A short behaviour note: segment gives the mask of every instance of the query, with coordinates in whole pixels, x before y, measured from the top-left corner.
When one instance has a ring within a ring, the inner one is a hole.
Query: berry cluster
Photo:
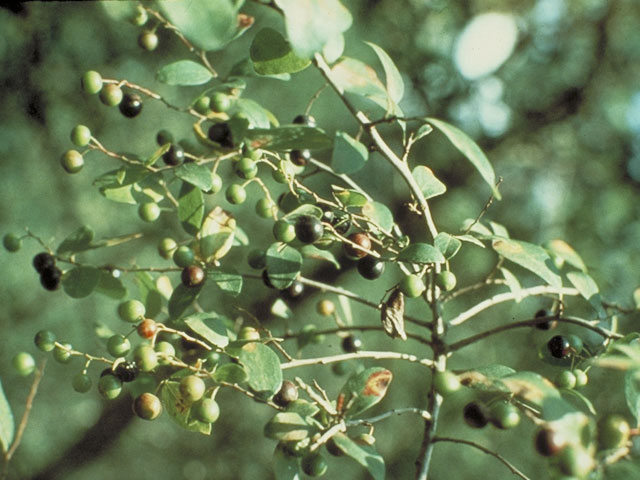
[[[45,289],[51,291],[58,290],[62,276],[62,272],[56,265],[55,258],[50,254],[46,252],[43,252],[36,255],[33,259],[33,266],[40,276],[40,282]]]

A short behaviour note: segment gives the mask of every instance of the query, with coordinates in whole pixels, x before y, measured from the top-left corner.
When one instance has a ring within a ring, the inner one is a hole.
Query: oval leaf
[[[568,244],[564,241],[559,239],[555,239],[544,245],[554,255],[565,261],[574,267],[586,273],[587,268],[584,262],[577,252]]]
[[[286,73],[294,73],[302,70],[309,66],[311,62],[308,58],[300,58],[292,51],[291,47],[284,37],[274,29],[268,28],[264,28],[256,34],[250,48],[250,55],[255,70],[258,74],[265,75],[274,75]]]
[[[391,211],[382,203],[374,201],[370,201],[362,207],[362,214],[369,218],[370,221],[385,232],[389,233],[393,227],[394,221]]]
[[[581,296],[587,300],[592,305],[600,319],[604,319],[607,315],[604,308],[601,297],[599,293],[599,288],[591,276],[581,271],[573,271],[566,274],[569,280],[579,292]]]
[[[338,433],[332,437],[336,446],[346,455],[352,458],[363,467],[368,470],[374,480],[385,480],[385,465],[383,457],[379,455],[373,446],[359,444],[350,439],[346,434]]]
[[[101,274],[100,270],[94,267],[82,266],[73,269],[64,275],[62,281],[63,288],[68,295],[73,298],[83,298],[91,294],[97,286],[100,280]]]
[[[256,128],[246,131],[246,138],[250,141],[251,149],[265,148],[276,151],[285,151],[299,149],[319,150],[331,148],[332,142],[330,138],[323,130],[313,127],[288,125],[269,129]]]
[[[197,85],[201,85],[210,81],[213,77],[212,73],[202,65],[193,61],[187,60],[181,60],[165,66],[156,72],[156,79],[161,82],[170,85],[180,85],[184,86]]]
[[[346,133],[341,131],[337,131],[334,140],[334,147],[332,155],[332,167],[335,172],[341,174],[350,174],[359,171],[365,164],[368,158],[368,151],[367,147],[357,140],[354,139]]]
[[[412,170],[412,174],[416,182],[426,199],[428,199],[442,194],[446,192],[446,186],[436,177],[431,169],[425,166],[419,165]]]
[[[15,430],[15,426],[13,414],[0,382],[0,444],[3,452],[7,452],[9,449],[13,441]]]
[[[272,417],[267,423],[264,428],[264,433],[266,437],[281,441],[289,442],[300,441],[310,436],[315,429],[312,425],[309,425],[301,415],[295,412],[279,412]]]
[[[359,414],[373,406],[382,400],[386,393],[393,376],[389,370],[379,367],[372,367],[361,372],[353,374],[347,381],[343,387],[340,394],[344,398],[343,407],[346,411],[347,417],[352,417]]]
[[[514,240],[506,238],[495,238],[492,243],[492,247],[498,254],[511,261],[529,270],[537,275],[547,282],[551,286],[559,288],[562,284],[561,277],[555,272],[555,268],[551,259],[547,252],[540,246],[521,241]]]
[[[278,243],[273,243],[266,252],[266,268],[269,279],[275,288],[280,290],[288,287],[296,278],[299,274],[302,266],[302,256],[298,250],[289,246]]]
[[[175,169],[175,175],[185,181],[195,186],[204,191],[209,191],[212,187],[212,171],[206,166],[193,163],[186,163]]]
[[[444,256],[448,260],[455,256],[461,247],[462,243],[459,239],[449,234],[444,232],[440,232],[433,241],[436,247]]]
[[[262,397],[267,398],[273,395],[280,389],[282,382],[282,373],[279,358],[273,350],[262,343],[252,342],[246,344],[241,348],[238,360],[245,368],[247,375],[247,381],[252,390]]]
[[[202,284],[195,287],[187,287],[180,283],[173,291],[169,300],[168,308],[170,317],[173,319],[179,318],[184,313],[186,309],[190,307],[197,297],[202,288]]]
[[[404,83],[401,75],[392,59],[389,56],[382,48],[375,44],[370,42],[365,42],[373,49],[384,68],[386,80],[386,89],[390,99],[395,103],[398,104],[404,95]]]
[[[397,261],[419,264],[443,263],[445,262],[445,258],[439,249],[429,244],[423,243],[415,243],[410,245],[400,252],[397,258]]]
[[[223,270],[223,269],[207,270],[207,278],[218,286],[221,290],[234,296],[240,295],[243,284],[243,277],[234,270],[230,269]]]
[[[224,382],[232,384],[240,384],[247,381],[247,374],[243,367],[234,363],[228,363],[217,368],[213,375],[213,379],[217,382]]]
[[[90,226],[84,225],[69,236],[58,246],[57,252],[58,254],[79,252],[87,250],[91,248],[91,244],[94,238],[94,231]]]
[[[632,369],[626,372],[624,380],[624,390],[626,403],[631,413],[636,420],[636,425],[640,423],[640,369]]]
[[[190,234],[196,234],[200,229],[204,215],[204,200],[202,191],[188,182],[184,182],[179,193],[178,200],[178,216],[185,231]]]
[[[215,312],[202,312],[187,317],[184,321],[191,330],[215,346],[222,348],[226,347],[229,342],[226,325],[223,319],[218,316]]]
[[[98,292],[115,299],[121,299],[125,297],[128,292],[121,279],[115,277],[109,272],[102,271],[100,275],[99,281],[95,289]]]
[[[183,400],[179,390],[179,382],[171,381],[165,381],[162,385],[160,392],[160,398],[165,410],[170,417],[183,428],[192,431],[208,435],[211,433],[211,424],[199,421],[191,417],[191,405]]]

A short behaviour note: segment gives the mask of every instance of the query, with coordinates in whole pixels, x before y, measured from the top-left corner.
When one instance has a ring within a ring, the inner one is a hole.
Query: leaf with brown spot
[[[346,417],[352,417],[357,415],[368,409],[382,400],[386,393],[393,376],[391,371],[380,367],[372,367],[351,376],[344,385],[339,396],[343,396],[344,400],[344,406],[343,408],[346,413]]]

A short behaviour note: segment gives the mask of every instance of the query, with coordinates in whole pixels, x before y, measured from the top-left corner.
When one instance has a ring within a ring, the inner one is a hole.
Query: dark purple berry
[[[56,290],[59,286],[62,275],[62,271],[58,267],[54,266],[53,267],[47,268],[42,271],[40,279],[42,286],[47,290],[52,291]]]
[[[342,344],[342,348],[344,352],[349,353],[355,353],[360,350],[362,346],[362,342],[360,338],[353,335],[349,335],[343,339]]]
[[[119,110],[125,117],[130,118],[136,117],[141,111],[143,106],[142,99],[138,94],[125,94],[122,100],[119,105]]]
[[[234,144],[231,131],[228,124],[224,122],[213,124],[209,129],[208,134],[208,138],[226,148],[233,148]]]
[[[55,260],[53,256],[46,252],[43,252],[36,255],[33,259],[33,265],[35,269],[38,273],[42,273],[45,269],[49,269],[55,266]]]
[[[308,163],[312,156],[310,150],[306,149],[301,150],[292,150],[289,155],[291,162],[295,165],[300,166],[304,166]]]
[[[284,407],[298,399],[298,389],[296,385],[292,382],[288,380],[284,380],[280,389],[273,398],[274,404]]]
[[[474,428],[481,428],[487,425],[488,419],[486,408],[482,405],[475,402],[470,402],[464,407],[463,412],[463,416],[466,423],[470,426]]]
[[[324,232],[324,228],[321,221],[317,218],[309,215],[299,216],[295,225],[295,230],[296,236],[302,243],[309,244],[316,242],[321,238]]]
[[[383,261],[378,258],[368,255],[358,261],[357,265],[357,269],[360,274],[366,279],[373,280],[379,278],[382,274],[384,272],[385,264]]]
[[[562,434],[557,431],[550,428],[541,428],[535,436],[535,448],[538,453],[543,456],[553,456],[560,452],[564,447],[566,442]]]
[[[177,166],[183,163],[185,155],[183,147],[178,144],[172,143],[168,151],[162,157],[165,164],[172,166]]]
[[[196,265],[192,265],[187,267],[183,269],[181,276],[182,284],[188,287],[194,287],[199,285],[203,282],[205,278],[205,274],[204,270],[200,267]]]
[[[269,277],[267,270],[266,269],[262,271],[262,279],[264,284],[269,288],[275,288],[275,287],[272,283]]]
[[[123,382],[130,382],[136,379],[138,375],[139,371],[138,367],[136,363],[132,361],[128,362],[123,362],[118,364],[113,373],[115,376]]]
[[[571,351],[571,345],[569,341],[566,337],[560,335],[556,335],[549,340],[547,346],[551,355],[556,358],[562,359],[566,358],[570,355]]]
[[[311,127],[315,127],[316,125],[316,121],[314,117],[309,115],[299,115],[294,118],[292,123],[295,124],[305,125]]]
[[[556,320],[552,321],[541,322],[534,325],[536,328],[542,330],[548,330],[554,328],[557,324]],[[541,309],[536,312],[535,317],[536,319],[540,318],[549,317],[553,316],[553,312],[547,309]]]

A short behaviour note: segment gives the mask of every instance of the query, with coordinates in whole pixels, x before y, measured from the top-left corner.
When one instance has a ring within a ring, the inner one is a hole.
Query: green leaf
[[[99,322],[94,322],[93,326],[93,330],[96,336],[101,339],[106,341],[116,333],[112,329],[103,323]]]
[[[400,102],[404,95],[404,83],[401,75],[392,59],[389,56],[382,48],[375,44],[370,42],[364,42],[373,49],[384,68],[386,80],[386,90],[391,100],[396,104]]]
[[[240,384],[246,382],[247,378],[247,373],[243,367],[234,363],[227,363],[217,368],[213,375],[213,379],[217,382],[224,382],[232,384]]]
[[[379,455],[373,446],[363,445],[356,443],[343,433],[338,433],[332,437],[336,446],[346,455],[350,457],[360,464],[364,468],[368,470],[374,480],[385,480],[385,465],[383,457]]]
[[[504,278],[507,285],[513,294],[514,293],[516,295],[515,302],[518,303],[522,300],[522,293],[521,295],[522,289],[520,283],[515,275],[504,267],[501,267],[500,270]]]
[[[388,106],[388,101],[386,89],[379,79],[374,69],[363,62],[352,58],[346,57],[341,60],[331,68],[331,78],[341,92],[347,92],[362,96],[367,98],[386,110]]]
[[[200,229],[204,215],[204,200],[202,191],[189,183],[184,182],[178,196],[178,216],[185,231],[190,234],[196,234]]]
[[[169,300],[168,308],[170,317],[173,319],[179,318],[184,313],[186,309],[190,307],[197,297],[202,288],[202,284],[194,287],[187,287],[180,283],[174,290]]]
[[[520,241],[499,237],[492,240],[492,247],[498,254],[534,273],[540,277],[553,287],[559,288],[562,284],[561,277],[555,272],[555,268],[551,259],[547,252],[540,246]]]
[[[275,288],[280,290],[286,288],[296,279],[300,272],[302,265],[302,256],[298,250],[287,245],[279,243],[273,243],[266,252],[266,268],[269,279]]]
[[[100,193],[108,199],[119,203],[138,204],[137,200],[133,197],[134,185],[149,176],[150,172],[141,166],[135,165],[128,165],[115,170],[109,171],[94,180],[93,185],[99,188]]]
[[[95,235],[93,230],[89,225],[84,225],[62,241],[57,250],[57,254],[71,253],[75,253],[88,250],[92,248],[91,243],[93,240]]]
[[[304,245],[300,250],[304,258],[308,258],[320,260],[327,261],[333,264],[337,268],[335,269],[340,269],[341,267],[334,254],[329,250],[323,250],[318,248],[313,245]]]
[[[457,149],[467,158],[478,171],[487,183],[492,188],[493,194],[497,199],[501,199],[500,193],[495,186],[495,174],[489,161],[482,151],[474,141],[458,128],[446,122],[431,117],[426,119],[429,123],[439,130],[446,136],[456,149]]]
[[[436,177],[431,169],[422,165],[418,165],[412,170],[412,174],[418,186],[423,193],[426,199],[441,195],[445,193],[447,189],[445,184],[443,183]]]
[[[313,216],[319,219],[322,217],[322,209],[312,204],[307,203],[300,206],[283,216],[284,219],[291,221],[295,221],[298,217],[303,216]]]
[[[204,50],[217,50],[223,47],[236,36],[238,29],[237,13],[243,2],[236,0],[190,0],[187,4],[170,0],[160,0],[158,3],[162,11],[170,22],[178,28],[193,45]]]
[[[581,271],[572,271],[567,273],[567,277],[573,286],[579,291],[580,295],[590,303],[596,311],[599,318],[602,319],[606,318],[607,314],[602,303],[602,299],[599,293],[599,288],[591,276]]]
[[[490,221],[489,223],[493,232],[495,236],[497,236],[505,238],[509,238],[510,236],[507,230],[503,225],[496,222]]]
[[[236,110],[246,115],[253,126],[259,128],[269,128],[272,124],[276,126],[278,125],[277,120],[272,113],[257,102],[250,99],[238,98],[235,103]]]
[[[624,459],[612,464],[605,466],[604,480],[640,480],[640,466],[636,463],[629,460],[624,460]]]
[[[389,233],[393,227],[394,223],[393,213],[382,203],[374,201],[368,201],[362,208],[362,214],[368,218],[373,223],[386,232]]]
[[[105,271],[101,271],[98,284],[95,288],[96,291],[114,299],[123,299],[127,294],[127,290],[123,283],[120,279],[115,277],[110,273]]]
[[[296,55],[287,41],[278,31],[270,28],[264,28],[256,34],[250,48],[250,57],[253,62],[254,69],[258,74],[265,75],[276,75],[286,73],[294,73],[303,70],[311,64],[309,58],[302,58]]]
[[[251,342],[246,344],[241,348],[238,360],[244,366],[248,377],[247,381],[252,390],[265,399],[276,393],[280,388],[282,384],[282,373],[279,358],[273,350],[262,343],[255,342]]]
[[[297,55],[304,58],[309,58],[314,54],[321,51],[325,45],[337,36],[342,34],[351,26],[352,18],[348,10],[337,0],[275,0],[276,5],[283,11],[285,19],[285,25],[288,39]]]
[[[389,370],[379,367],[372,367],[358,373],[353,374],[347,381],[341,390],[340,394],[344,399],[343,407],[346,411],[347,417],[353,417],[365,411],[381,401],[384,397],[386,393],[393,376]]]
[[[437,249],[442,253],[444,257],[448,260],[454,257],[458,252],[462,246],[462,242],[457,238],[449,234],[444,232],[440,232],[434,240],[434,244]]]
[[[191,417],[191,405],[187,403],[183,400],[179,390],[179,382],[173,381],[166,381],[162,383],[160,394],[160,398],[165,410],[172,419],[179,425],[187,430],[208,435],[211,433],[211,424],[199,421]]]
[[[571,246],[564,241],[559,239],[555,239],[545,244],[545,246],[551,253],[579,270],[586,272],[587,268],[581,257],[579,255]]]
[[[295,412],[279,412],[274,415],[267,423],[264,428],[264,433],[266,437],[281,441],[290,442],[303,440],[311,435],[317,428],[307,423],[305,419],[299,414]]]
[[[195,163],[185,163],[175,169],[175,175],[185,181],[197,187],[203,191],[209,191],[212,187],[212,173],[210,169],[204,165],[200,165]]]
[[[146,166],[150,166],[154,164],[159,159],[170,149],[171,145],[171,143],[166,143],[158,148],[144,163]]]
[[[344,35],[340,34],[333,37],[324,45],[323,49],[322,54],[328,64],[332,64],[340,58],[344,51],[345,46],[345,42]]]
[[[0,446],[2,447],[2,451],[6,453],[9,449],[13,441],[15,432],[15,427],[13,414],[0,381]]]
[[[414,135],[414,141],[417,141],[431,133],[433,131],[433,127],[431,125],[427,124],[422,124],[418,129]]]
[[[277,480],[301,480],[302,476],[300,470],[299,461],[297,457],[288,454],[281,445],[277,445],[273,457],[273,467],[275,478]]]
[[[286,126],[276,127],[269,129],[257,128],[246,131],[246,137],[249,141],[252,149],[265,148],[274,151],[285,151],[299,149],[319,150],[331,148],[332,144],[331,138],[320,128],[297,125],[284,125]]]
[[[445,258],[439,249],[429,244],[423,243],[415,243],[409,245],[398,254],[397,261],[419,264],[444,263],[445,262]]]
[[[150,273],[146,272],[136,272],[134,279],[140,293],[140,300],[145,304],[146,314],[148,318],[154,318],[162,310],[163,300],[163,296],[159,291]]]
[[[315,404],[303,399],[297,399],[286,406],[286,411],[295,412],[299,414],[304,417],[314,417],[321,409]]]
[[[522,371],[501,378],[499,382],[520,399],[526,401],[544,409],[549,405],[546,402],[548,398],[560,399],[560,393],[550,381],[535,372]],[[548,418],[549,412],[543,411],[545,418]]]
[[[368,201],[367,197],[361,193],[354,190],[343,189],[343,188],[333,185],[332,184],[333,196],[338,202],[345,207],[360,207],[366,205]]]
[[[62,283],[65,292],[72,298],[83,298],[91,294],[97,286],[100,280],[101,275],[101,271],[95,267],[85,266],[81,266],[72,269],[63,276]]]
[[[591,401],[584,395],[578,391],[574,389],[563,389],[559,391],[563,397],[568,397],[570,402],[575,405],[586,413],[590,413],[592,415],[596,415],[597,413]]]
[[[284,300],[280,298],[276,298],[276,300],[272,304],[270,309],[270,313],[278,318],[289,319],[293,317],[293,313],[291,309]]]
[[[338,130],[335,135],[331,164],[334,171],[339,174],[351,174],[357,172],[365,165],[369,155],[367,147],[357,140],[353,138],[346,133]]]
[[[191,60],[182,60],[166,65],[156,72],[156,78],[159,82],[171,85],[191,86],[196,85],[201,85],[210,81],[213,77],[212,73],[204,66]]]
[[[184,321],[191,330],[215,346],[222,348],[226,347],[229,343],[229,339],[227,335],[227,330],[225,321],[214,312],[201,312],[188,316]]]
[[[101,2],[100,4],[107,14],[114,20],[120,22],[127,21],[136,16],[136,2],[120,1],[114,2]]]
[[[258,75],[254,68],[253,63],[248,57],[241,60],[234,65],[231,69],[229,73],[229,78],[236,77],[257,77]],[[288,81],[292,78],[290,74],[286,73],[287,74],[283,74],[263,76],[283,81]]]
[[[636,425],[640,424],[640,369],[635,368],[627,371],[624,378],[624,391],[626,403],[631,413],[636,421]]]
[[[218,286],[221,290],[234,296],[240,295],[243,284],[243,277],[234,270],[235,269],[228,268],[224,269],[207,270],[207,278]]]
[[[235,235],[234,231],[224,231],[222,232],[205,236],[201,238],[199,244],[201,256],[209,262],[222,258],[230,249],[233,246]]]
[[[502,378],[517,373],[513,368],[498,364],[494,364],[477,368],[460,374],[459,378],[462,384],[468,387],[484,391],[491,391],[508,392],[509,390],[498,381]]]

